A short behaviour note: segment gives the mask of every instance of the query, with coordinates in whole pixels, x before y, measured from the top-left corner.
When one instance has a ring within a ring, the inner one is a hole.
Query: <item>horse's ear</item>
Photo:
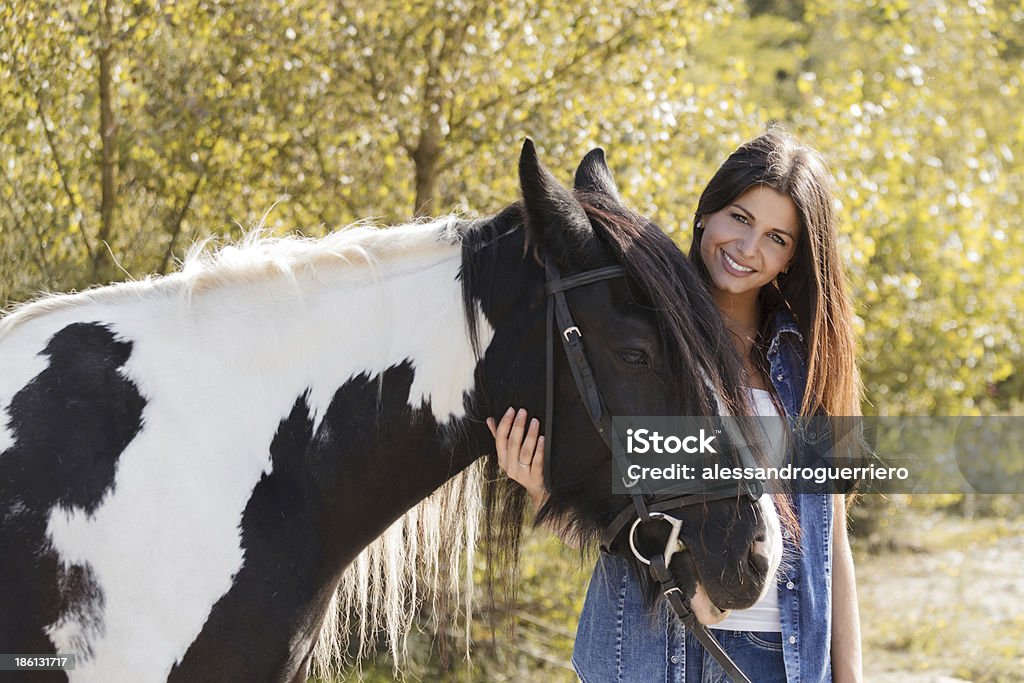
[[[540,163],[533,141],[528,138],[524,142],[519,163],[519,173],[525,211],[527,231],[531,242],[541,245],[559,261],[564,263],[573,259],[574,253],[587,241],[593,238],[593,229],[584,209],[571,192],[560,184],[554,176]]]
[[[599,147],[592,150],[583,158],[575,172],[574,190],[604,195],[621,205],[621,198],[616,184],[606,162],[604,150]]]

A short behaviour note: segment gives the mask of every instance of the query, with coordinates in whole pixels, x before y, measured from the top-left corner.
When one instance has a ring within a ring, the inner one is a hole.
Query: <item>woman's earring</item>
[[[703,230],[702,222],[698,221],[695,226],[695,229],[698,230]]]

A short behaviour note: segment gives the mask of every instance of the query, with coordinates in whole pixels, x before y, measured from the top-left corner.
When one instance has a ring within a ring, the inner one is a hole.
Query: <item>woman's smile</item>
[[[737,277],[745,277],[751,275],[757,271],[755,269],[744,264],[739,260],[732,257],[723,249],[722,252],[724,267],[729,273]]]

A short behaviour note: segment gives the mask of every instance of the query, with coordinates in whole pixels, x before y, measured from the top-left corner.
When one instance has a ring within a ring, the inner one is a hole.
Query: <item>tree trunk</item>
[[[113,112],[112,75],[114,57],[113,52],[113,33],[110,0],[106,0],[103,4],[100,14],[99,87],[101,158],[101,219],[98,237],[99,243],[93,255],[93,275],[95,280],[113,278],[113,261],[109,241],[114,231],[116,202],[117,138],[118,127]]]
[[[441,84],[440,64],[444,55],[444,36],[440,50],[430,50],[428,68],[425,80],[420,128],[420,135],[417,146],[411,153],[415,168],[415,184],[416,192],[414,216],[423,216],[436,215],[437,211],[439,168],[443,142],[442,124],[443,96]]]
[[[416,194],[414,215],[418,217],[435,215],[437,208],[438,180],[438,171],[440,156],[439,130],[436,139],[429,135],[428,131],[423,131],[419,144],[413,152],[412,156],[415,166],[415,184]]]

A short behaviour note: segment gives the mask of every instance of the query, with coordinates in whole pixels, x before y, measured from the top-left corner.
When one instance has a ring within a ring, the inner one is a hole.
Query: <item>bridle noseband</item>
[[[688,505],[734,497],[741,493],[754,501],[764,492],[760,482],[747,483],[745,489],[713,493],[691,494],[659,499],[656,495],[650,502],[640,493],[631,494],[632,504],[626,507],[603,532],[601,550],[609,553],[621,532],[629,525],[629,543],[634,556],[648,567],[650,574],[660,585],[660,590],[677,616],[721,666],[735,683],[751,683],[690,609],[668,566],[674,554],[688,551],[679,538],[683,522],[667,512]],[[565,294],[567,290],[605,280],[626,277],[626,270],[621,266],[604,267],[562,278],[557,267],[550,258],[544,257],[547,299],[546,368],[546,405],[544,429],[547,443],[551,445],[554,399],[554,336],[560,337],[580,397],[596,430],[611,451],[624,482],[627,464],[622,453],[617,455],[612,440],[612,422],[585,354],[580,330],[573,319]],[[663,551],[647,558],[636,546],[636,532],[643,524],[667,522],[672,528]],[[551,460],[548,456],[544,468],[549,468]],[[544,479],[551,481],[546,470]]]

